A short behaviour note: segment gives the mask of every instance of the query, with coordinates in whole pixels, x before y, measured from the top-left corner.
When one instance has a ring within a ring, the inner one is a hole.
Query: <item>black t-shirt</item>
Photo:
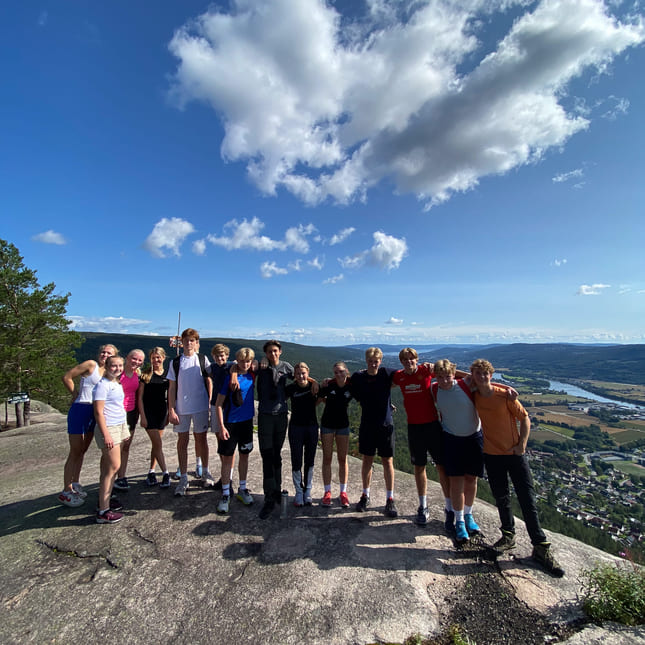
[[[352,397],[349,379],[342,387],[337,384],[335,380],[331,380],[327,386],[320,388],[318,396],[326,399],[325,405],[321,420],[321,426],[332,429],[343,429],[349,427],[349,421],[347,411],[348,405]]]
[[[379,366],[377,373],[371,377],[365,369],[353,374],[351,378],[350,388],[352,395],[361,405],[361,427],[387,426],[392,425],[391,394],[392,376],[396,370]]]
[[[307,383],[306,387],[301,387],[296,383],[289,383],[285,389],[286,395],[291,401],[291,419],[290,423],[293,425],[306,426],[318,425],[316,414],[316,405],[317,397],[312,394],[312,383]]]

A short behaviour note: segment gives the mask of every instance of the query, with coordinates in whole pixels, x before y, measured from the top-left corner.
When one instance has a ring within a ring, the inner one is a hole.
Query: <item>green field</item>
[[[553,432],[546,430],[532,430],[530,434],[530,439],[535,441],[542,442],[548,440],[565,442],[571,440],[565,435],[557,432]]]
[[[645,433],[641,431],[633,430],[624,430],[626,431],[612,432],[610,434],[611,438],[618,444],[623,444],[642,439],[645,439]]]
[[[540,422],[539,428],[542,430],[549,430],[564,436],[568,438],[573,438],[575,430],[570,428],[565,428],[558,426]]]
[[[627,474],[634,474],[642,476],[645,476],[645,468],[633,462],[629,461],[616,461],[618,462],[611,461],[611,465],[616,469]]]

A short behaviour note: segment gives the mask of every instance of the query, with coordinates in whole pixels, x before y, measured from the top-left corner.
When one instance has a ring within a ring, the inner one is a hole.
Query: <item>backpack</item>
[[[197,353],[198,358],[202,376],[204,380],[204,385],[208,393],[208,380],[210,377],[206,370],[205,363],[205,357],[202,353]],[[180,363],[181,355],[177,355],[172,361],[173,368],[175,376],[176,382],[178,382],[179,369]]]
[[[474,394],[462,379],[455,379],[457,383],[466,394],[473,404],[475,403],[475,399]],[[435,381],[431,383],[431,389],[432,395],[435,405],[435,406],[439,412],[439,408],[437,404],[438,383]]]

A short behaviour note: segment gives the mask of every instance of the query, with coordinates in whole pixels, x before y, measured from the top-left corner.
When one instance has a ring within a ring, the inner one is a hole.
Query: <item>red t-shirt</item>
[[[407,375],[404,370],[395,371],[392,382],[400,387],[403,395],[405,409],[407,414],[408,424],[423,424],[438,420],[438,416],[430,390],[430,386],[434,373],[421,363],[414,374]]]

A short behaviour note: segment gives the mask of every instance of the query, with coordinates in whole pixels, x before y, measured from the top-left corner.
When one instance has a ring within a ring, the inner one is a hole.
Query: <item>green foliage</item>
[[[627,625],[645,624],[645,570],[635,565],[626,563],[622,565],[600,564],[593,568],[582,573],[582,581],[583,610],[595,621],[612,621]]]
[[[80,335],[68,329],[69,321],[65,318],[69,295],[56,295],[54,282],[40,287],[35,272],[24,266],[22,256],[13,244],[0,239],[0,395],[23,391],[28,392],[31,398],[40,400],[56,407],[63,407],[69,397],[61,381],[61,375],[75,363],[73,349],[81,343]]]
[[[458,625],[452,624],[448,630],[449,634],[450,642],[454,645],[477,645],[466,634],[462,634],[461,630]]]

